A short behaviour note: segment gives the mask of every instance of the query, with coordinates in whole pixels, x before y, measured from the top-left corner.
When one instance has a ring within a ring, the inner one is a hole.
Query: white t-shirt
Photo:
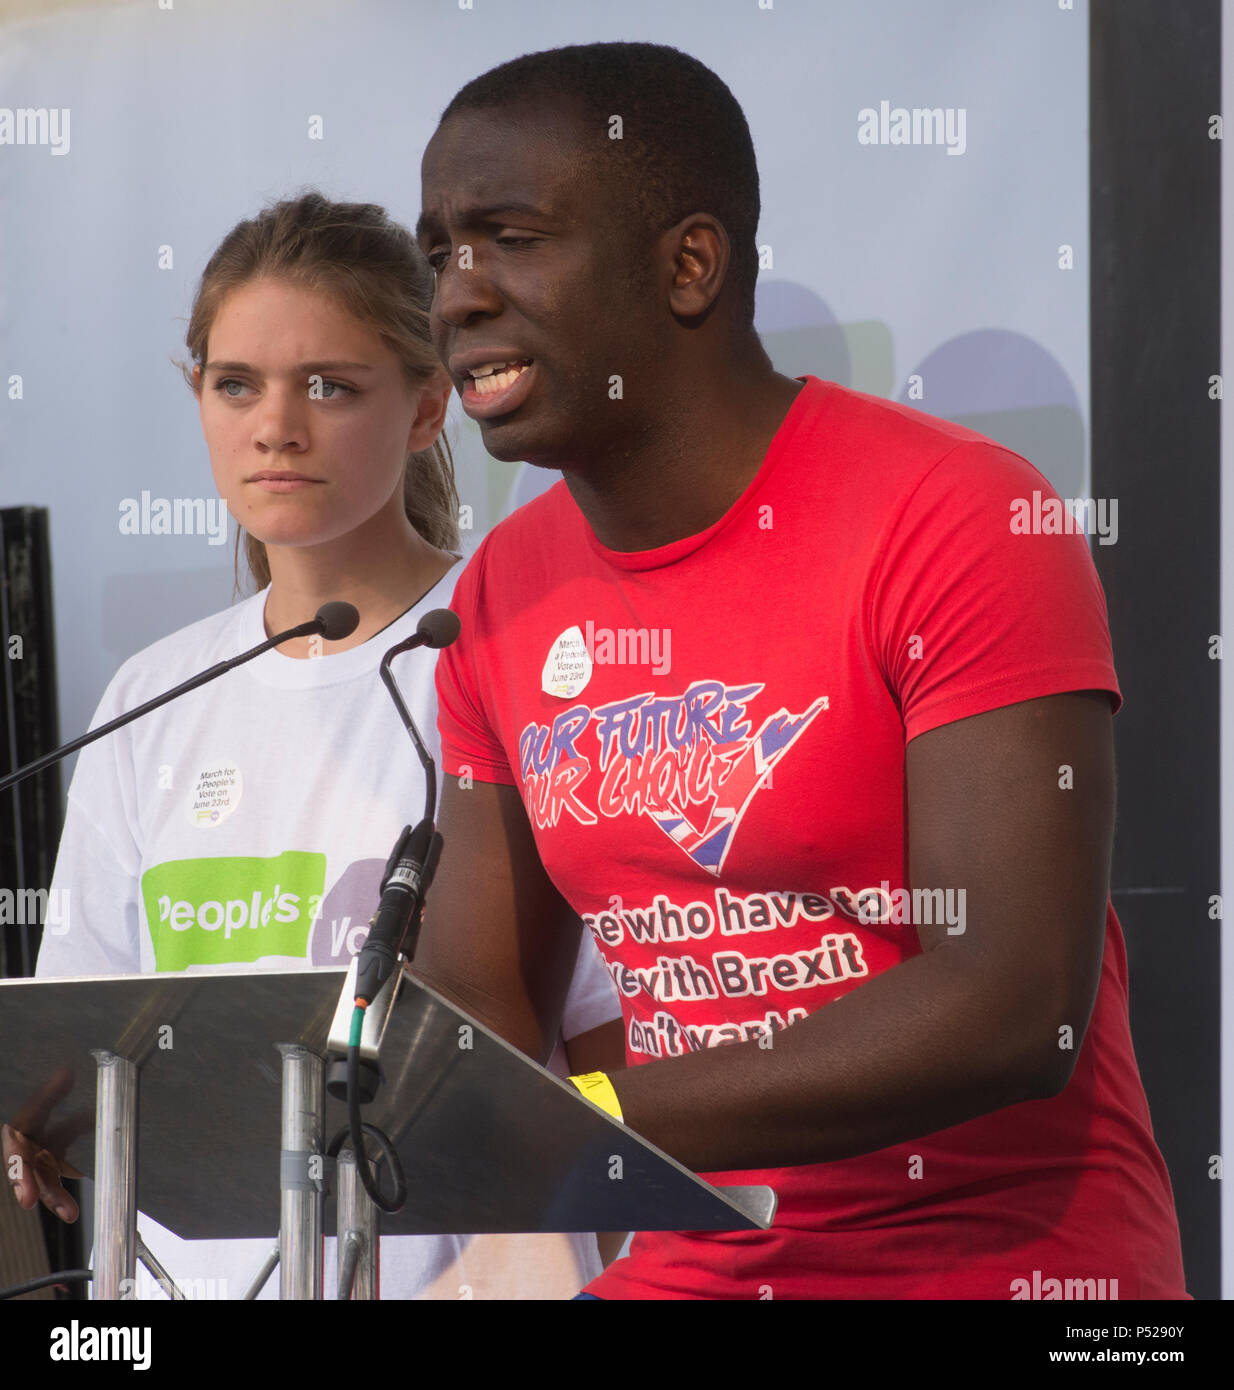
[[[360,947],[379,894],[381,872],[401,828],[424,815],[424,772],[378,674],[383,653],[414,632],[423,614],[449,604],[459,564],[407,613],[358,648],[319,658],[295,659],[274,649],[83,749],[76,767],[49,901],[58,904],[58,918],[47,923],[35,974],[41,977],[345,965]],[[594,1236],[574,1235],[383,1237],[381,1251],[382,1297],[569,1297],[601,1270]],[[127,661],[108,684],[92,728],[266,639],[263,618],[268,590],[161,640]],[[140,1234],[171,1275],[199,1295],[240,1299],[274,1244],[272,1240],[184,1241],[142,1215]],[[572,1038],[621,1015],[615,988],[587,932],[563,1015],[562,1038]],[[395,659],[393,672],[429,751],[438,758],[433,651],[419,649]],[[334,1297],[334,1243],[326,1240],[326,1295]],[[139,1294],[165,1296],[139,1266]],[[559,1044],[550,1067],[566,1075],[564,1048]],[[277,1297],[277,1271],[261,1296]]]

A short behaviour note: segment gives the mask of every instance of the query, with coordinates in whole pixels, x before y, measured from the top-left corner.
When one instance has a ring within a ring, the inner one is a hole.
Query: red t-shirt
[[[905,742],[935,727],[1016,702],[1081,689],[1105,689],[1120,706],[1103,593],[1082,534],[1015,534],[1011,520],[1057,495],[1027,461],[973,431],[807,376],[751,484],[708,530],[647,552],[615,553],[599,543],[563,483],[513,514],[486,537],[455,589],[463,636],[438,659],[439,724],[446,772],[521,787],[543,864],[561,893],[590,927],[622,993],[629,1065],[782,1029],[921,950],[906,907]],[[1125,943],[1110,905],[1099,993],[1071,1081],[1057,1098],[1021,1103],[911,1142],[830,1164],[706,1175],[718,1183],[769,1183],[780,1197],[775,1225],[765,1233],[645,1233],[589,1290],[603,1297],[1014,1298],[1067,1296],[1065,1280],[1103,1279],[1107,1298],[1186,1297],[1170,1181],[1155,1142],[1129,1035]],[[958,917],[958,896],[934,907]]]

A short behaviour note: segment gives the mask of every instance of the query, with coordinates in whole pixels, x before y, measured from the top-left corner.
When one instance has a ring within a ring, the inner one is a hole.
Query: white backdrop
[[[233,0],[66,4],[35,12],[34,0],[1,0],[11,11],[0,29],[0,104],[69,113],[66,143],[0,143],[0,504],[50,507],[63,737],[82,729],[115,665],[148,642],[232,601],[232,548],[202,536],[124,535],[119,528],[124,499],[214,497],[194,400],[176,371],[193,288],[212,249],[236,221],[309,184],[334,197],[379,202],[410,225],[418,214],[418,159],[442,109],[462,83],[502,60],[539,48],[610,39],[667,42],[695,55],[722,75],[745,109],[760,161],[763,209],[759,238],[774,260],[760,275],[757,321],[777,367],[793,375],[808,371],[974,425],[1029,456],[1067,497],[1088,490],[1087,3],[1063,10],[1052,0],[869,0],[865,3],[726,0],[672,7],[650,0],[475,0],[472,10],[438,0]],[[448,433],[458,452],[460,493],[477,517],[471,543],[504,509],[514,468],[487,459],[476,427],[455,409]],[[948,110],[964,146],[862,144],[862,113],[881,104]],[[324,139],[309,138],[311,116],[322,118]],[[911,376],[922,377],[920,398],[907,394]]]

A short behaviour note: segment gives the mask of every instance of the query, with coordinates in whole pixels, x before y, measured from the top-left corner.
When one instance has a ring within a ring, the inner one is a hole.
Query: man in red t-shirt
[[[448,108],[424,158],[420,242],[438,271],[433,337],[493,455],[563,469],[565,480],[490,533],[455,588],[463,635],[438,661],[445,851],[415,967],[426,980],[522,1049],[543,1059],[556,1024],[583,917],[622,992],[629,1068],[600,1084],[632,1129],[715,1182],[769,1182],[780,1199],[768,1232],[644,1234],[589,1290],[602,1298],[1186,1297],[1170,1183],[1155,1143],[1128,1033],[1125,947],[1107,892],[1114,802],[1111,718],[1120,702],[1101,589],[1081,535],[1024,533],[1055,495],[1032,465],[976,433],[808,376],[793,381],[774,373],[751,327],[758,180],[741,110],[713,73],[671,48],[598,44],[519,59],[468,85]],[[622,112],[624,137],[611,142],[599,113]]]

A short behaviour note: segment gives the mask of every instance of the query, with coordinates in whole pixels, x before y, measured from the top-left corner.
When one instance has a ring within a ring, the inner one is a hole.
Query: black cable
[[[381,1161],[397,1163],[397,1155],[394,1154],[387,1136],[375,1126],[365,1122],[362,1126],[362,1131],[374,1139],[381,1150],[376,1167],[380,1167]],[[352,1127],[348,1124],[339,1129],[326,1149],[326,1157],[336,1158],[344,1142],[350,1140]]]
[[[360,1054],[358,1044],[349,1044],[347,1058],[347,1096],[350,1138],[358,1173],[368,1196],[379,1209],[388,1214],[394,1214],[402,1210],[407,1197],[407,1183],[396,1152],[387,1137],[375,1127],[361,1121],[358,1077]],[[377,1142],[394,1178],[395,1189],[392,1197],[387,1198],[380,1192],[375,1177],[370,1169],[362,1138],[363,1133],[369,1133]]]
[[[6,1288],[0,1289],[0,1301],[2,1301],[49,1286],[64,1283],[87,1282],[93,1279],[93,1272],[84,1268],[64,1271],[43,1276]]]

